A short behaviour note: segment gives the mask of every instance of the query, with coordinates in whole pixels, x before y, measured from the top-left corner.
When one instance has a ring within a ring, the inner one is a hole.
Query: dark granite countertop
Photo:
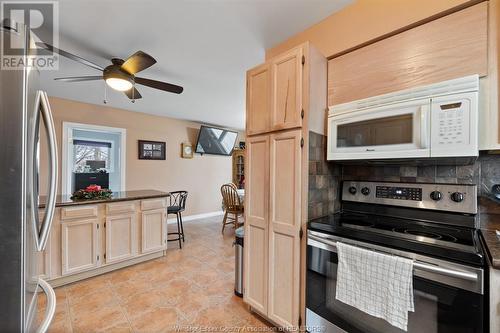
[[[113,192],[112,197],[108,199],[92,200],[72,200],[70,195],[58,195],[56,199],[56,207],[69,206],[88,204],[114,202],[136,200],[155,198],[168,197],[171,195],[167,192],[164,192],[156,190],[136,190],[134,191]],[[44,208],[46,203],[46,197],[41,195],[39,204],[39,208]]]
[[[481,214],[480,213],[481,232],[486,246],[486,250],[493,267],[500,270],[500,238],[496,234],[496,230],[500,230],[500,214],[490,214],[485,213]]]

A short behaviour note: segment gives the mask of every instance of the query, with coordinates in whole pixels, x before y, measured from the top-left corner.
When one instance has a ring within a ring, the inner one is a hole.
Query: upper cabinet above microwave
[[[405,31],[342,55],[330,59],[328,63],[328,105],[331,106],[429,84],[440,82],[478,73],[480,77],[488,75],[488,0]]]
[[[328,119],[328,160],[357,160],[455,157],[478,157],[478,103],[479,77],[476,75],[422,87],[379,96],[331,107]]]
[[[246,129],[247,135],[252,135],[286,129],[299,128],[303,126],[306,118],[310,113],[321,113],[320,117],[313,117],[322,121],[313,122],[313,128],[316,132],[323,133],[324,112],[326,96],[326,60],[321,53],[308,43],[304,43],[290,50],[271,59],[265,63],[247,71],[247,120]]]
[[[469,6],[416,26],[345,53],[332,56],[328,63],[328,103],[330,107],[358,100],[422,86],[469,75],[478,74],[480,78],[479,109],[479,150],[500,150],[500,59],[498,55],[500,51],[500,0],[493,1],[471,2]]]

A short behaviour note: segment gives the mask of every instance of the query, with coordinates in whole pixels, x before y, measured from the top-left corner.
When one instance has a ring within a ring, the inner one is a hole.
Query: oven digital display
[[[381,198],[396,199],[403,200],[422,201],[422,189],[420,188],[396,187],[386,186],[376,186],[376,197]]]

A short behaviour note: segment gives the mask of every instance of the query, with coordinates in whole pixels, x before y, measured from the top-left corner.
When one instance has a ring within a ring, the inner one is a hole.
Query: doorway
[[[76,191],[92,184],[100,185],[103,188],[108,188],[114,192],[125,191],[125,163],[126,141],[126,130],[122,128],[118,128],[85,124],[64,122],[63,127],[62,172],[62,195],[70,195]]]

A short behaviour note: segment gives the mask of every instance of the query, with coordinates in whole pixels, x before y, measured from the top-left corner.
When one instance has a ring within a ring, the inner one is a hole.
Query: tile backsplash
[[[493,185],[500,184],[500,154],[489,154],[482,151],[479,157],[472,165],[415,165],[398,163],[393,165],[339,164],[326,161],[326,137],[310,131],[309,140],[309,217],[313,218],[330,214],[340,209],[340,185],[342,180],[390,181],[398,182],[421,183],[478,184],[478,194],[480,198],[480,213],[500,213],[500,200],[496,198],[491,189]],[[336,187],[332,192],[331,187]]]
[[[326,162],[326,136],[309,131],[309,187],[308,192],[309,196],[308,205],[308,218],[312,219],[334,213],[340,209],[339,188],[340,188],[341,174],[342,169],[340,165]]]

